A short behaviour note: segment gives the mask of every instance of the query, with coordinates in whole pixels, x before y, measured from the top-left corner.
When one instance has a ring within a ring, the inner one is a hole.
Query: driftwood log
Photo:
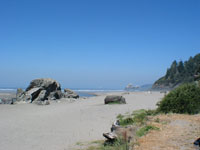
[[[107,133],[103,133],[103,136],[110,141],[113,141],[117,139],[117,135],[115,133],[111,132]]]
[[[124,139],[125,141],[130,142],[135,136],[137,128],[136,126],[130,126],[124,127],[120,126],[119,120],[117,120],[112,124],[111,131],[112,132],[104,133],[103,132],[103,136],[108,140],[106,141],[111,143],[116,140],[120,138]]]

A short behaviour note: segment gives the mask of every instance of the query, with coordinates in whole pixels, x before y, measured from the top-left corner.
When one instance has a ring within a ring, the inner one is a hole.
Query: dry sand
[[[104,105],[104,100],[105,96],[114,93],[100,94],[100,96],[77,100],[76,102],[70,103],[65,100],[58,103],[51,103],[51,105],[44,106],[40,106],[33,104],[2,105],[0,105],[0,150],[70,150],[74,148],[77,142],[84,142],[94,140],[99,140],[103,139],[102,133],[109,131],[112,123],[115,119],[118,114],[121,113],[131,112],[138,109],[151,109],[156,107],[156,103],[163,97],[163,94],[158,92],[146,93],[148,92],[133,92],[129,94],[123,94],[122,92],[118,92],[117,95],[122,95],[126,98],[127,104]]]

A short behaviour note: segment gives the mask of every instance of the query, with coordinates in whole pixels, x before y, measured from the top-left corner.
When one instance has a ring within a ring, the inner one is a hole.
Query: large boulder
[[[79,95],[75,92],[69,89],[64,89],[64,97],[67,98],[75,98],[75,99],[79,98]]]
[[[17,90],[17,98],[18,102],[20,100],[33,102],[34,101],[38,101],[53,100],[62,98],[61,86],[60,85],[57,81],[49,78],[42,78],[40,79],[36,79],[30,82],[30,84],[27,88],[26,91],[22,92],[24,91],[20,89]]]
[[[32,81],[31,82],[29,86],[27,87],[26,91],[29,91],[30,89],[37,88],[44,89],[48,91],[46,92],[51,92],[59,90],[61,90],[61,85],[55,80],[48,78],[42,78],[40,79],[36,79]]]
[[[105,100],[104,98],[104,103],[107,104],[126,104],[125,98],[122,96],[112,95],[108,95],[110,96],[106,96]]]

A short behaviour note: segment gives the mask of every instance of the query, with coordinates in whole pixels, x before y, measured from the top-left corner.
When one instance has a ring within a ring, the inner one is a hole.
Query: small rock
[[[200,138],[199,138],[196,140],[195,141],[193,144],[199,146],[200,148]]]
[[[79,98],[79,95],[73,91],[69,89],[64,89],[64,97],[67,98],[75,98],[75,99]]]

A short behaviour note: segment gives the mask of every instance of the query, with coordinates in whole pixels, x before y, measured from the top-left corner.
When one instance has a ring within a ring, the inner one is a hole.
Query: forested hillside
[[[152,88],[155,89],[171,89],[178,86],[179,85],[183,83],[190,83],[200,79],[200,54],[195,55],[197,56],[191,57],[190,56],[189,60],[184,62],[182,61],[176,62],[178,61],[173,61],[170,68],[167,69],[166,75],[157,80],[154,84]]]

